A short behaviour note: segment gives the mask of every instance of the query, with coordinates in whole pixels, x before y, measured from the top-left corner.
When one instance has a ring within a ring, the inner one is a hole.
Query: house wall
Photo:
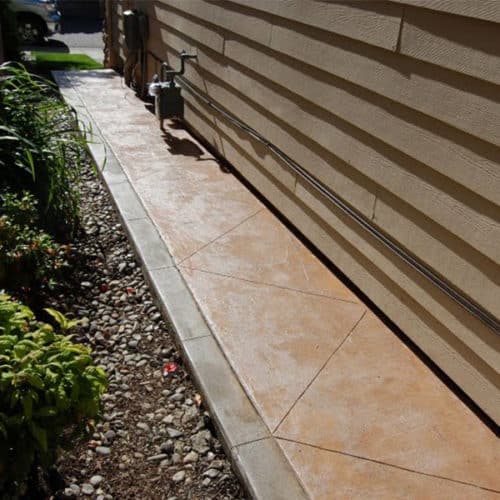
[[[134,6],[149,14],[148,77],[159,70],[159,59],[178,67],[178,54],[183,49],[197,54],[198,60],[187,65],[186,78],[194,86],[262,134],[402,246],[450,282],[458,290],[499,318],[500,306],[500,1],[463,2],[452,0],[422,0],[335,2],[316,0],[182,0],[120,1],[114,4],[119,55],[124,60],[122,10]],[[500,423],[500,337],[395,256],[304,183],[260,145],[185,90],[185,119],[418,345],[495,421]]]

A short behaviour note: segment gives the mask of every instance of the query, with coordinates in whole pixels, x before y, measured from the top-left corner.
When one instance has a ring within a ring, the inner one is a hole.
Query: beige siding
[[[335,2],[304,0],[240,0],[213,2],[206,0],[161,0],[135,3],[149,13],[150,27],[148,67],[150,75],[158,69],[158,58],[177,66],[179,52],[184,49],[197,53],[197,61],[188,63],[186,77],[190,83],[224,108],[248,123],[401,245],[496,317],[500,317],[500,25],[499,2],[463,2],[432,0],[389,2]],[[264,148],[185,90],[185,119],[329,258],[494,419],[500,422],[500,337],[479,322],[303,184]]]
[[[402,4],[416,6],[462,16],[474,18],[500,23],[500,3],[496,0],[392,0]]]
[[[408,8],[405,12],[405,20],[401,40],[401,52],[406,55],[432,63],[455,71],[500,85],[500,52],[498,48],[500,41],[500,24],[476,20],[459,16],[453,16],[424,9]]]
[[[468,78],[448,71],[440,67],[423,64],[406,57],[373,47],[347,41],[306,29],[299,34],[292,25],[274,27],[271,46],[274,50],[333,74],[338,77],[389,98],[500,146],[500,103],[498,99],[498,87],[478,82],[473,86]],[[461,109],[461,113],[457,113],[457,109]]]
[[[239,4],[287,19],[319,28],[350,38],[391,50],[396,50],[401,22],[402,6],[380,1],[363,1],[338,3],[310,0],[290,0],[280,1],[258,0],[233,0],[233,3]]]

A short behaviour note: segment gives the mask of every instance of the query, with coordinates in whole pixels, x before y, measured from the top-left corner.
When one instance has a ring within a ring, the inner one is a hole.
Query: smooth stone
[[[189,463],[193,463],[197,461],[199,456],[195,451],[191,451],[185,457],[184,456],[183,463],[187,464]]]
[[[148,424],[141,422],[140,422],[136,424],[136,427],[146,432],[150,432],[150,428]]]
[[[95,450],[97,454],[102,455],[108,455],[111,453],[111,449],[109,447],[101,446],[97,446]]]
[[[203,473],[203,476],[207,476],[208,477],[213,478],[217,477],[220,473],[218,470],[214,469],[210,468],[212,469],[209,469]]]
[[[103,480],[103,477],[99,475],[93,475],[90,480],[90,484],[95,487],[96,486],[100,484]]]
[[[172,480],[176,483],[180,483],[178,482],[184,481],[186,475],[185,471],[178,471],[172,478]]]
[[[168,435],[172,438],[176,438],[182,436],[183,434],[184,433],[174,428],[172,428],[168,427],[167,430]]]
[[[161,454],[160,454],[148,457],[146,460],[149,461],[160,461],[168,457],[167,456],[167,455],[163,453]]]
[[[80,493],[80,487],[76,484],[72,483],[74,484],[70,484],[69,488],[76,494],[74,495],[79,495]]]
[[[112,441],[116,436],[116,435],[115,431],[111,430],[108,430],[104,435],[104,436],[107,440]]]
[[[85,483],[84,483],[81,488],[82,493],[89,496],[93,494],[94,492],[94,488],[91,484]]]

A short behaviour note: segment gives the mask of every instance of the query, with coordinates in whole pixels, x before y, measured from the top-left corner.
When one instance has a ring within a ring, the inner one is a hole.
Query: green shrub
[[[69,238],[78,225],[79,209],[79,200],[78,187],[82,163],[85,153],[85,138],[80,134],[75,116],[61,99],[55,86],[50,82],[42,78],[31,74],[20,64],[6,63],[0,66],[0,187],[19,192],[27,189],[34,194],[39,202],[39,215],[42,226],[52,234],[60,238]]]
[[[60,445],[63,430],[72,424],[82,424],[86,419],[98,416],[100,408],[100,397],[107,385],[105,373],[101,368],[94,366],[90,349],[71,341],[71,335],[66,335],[66,331],[78,322],[69,320],[56,311],[47,309],[58,324],[57,330],[48,324],[36,321],[32,311],[4,294],[0,294],[0,497],[16,496],[25,486],[28,475],[37,466],[47,467],[54,462],[56,449]]]
[[[32,194],[24,193],[20,196],[6,193],[0,196],[0,287],[14,292],[25,291],[23,292],[38,291],[45,288],[52,289],[63,278],[63,274],[68,268],[68,259],[71,248],[67,245],[62,245],[54,241],[52,237],[37,227],[38,219],[37,203]]]

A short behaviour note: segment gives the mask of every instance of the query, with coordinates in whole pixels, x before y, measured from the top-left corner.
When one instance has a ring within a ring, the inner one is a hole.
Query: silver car
[[[21,43],[26,43],[41,42],[45,37],[58,32],[60,28],[61,15],[58,10],[56,0],[12,0],[10,5],[12,9],[16,13],[19,36]]]

